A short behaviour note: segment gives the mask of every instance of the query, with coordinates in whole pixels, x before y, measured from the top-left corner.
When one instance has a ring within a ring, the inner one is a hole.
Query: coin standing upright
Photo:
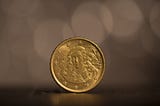
[[[105,61],[104,56],[101,50],[98,46],[98,45],[91,41],[87,39],[78,37],[73,38],[67,39],[60,43],[55,49],[52,54],[50,64],[51,69],[51,73],[53,77],[57,83],[59,85],[66,90],[70,91],[71,92],[85,92],[90,90],[97,86],[98,84],[102,79],[105,69]]]

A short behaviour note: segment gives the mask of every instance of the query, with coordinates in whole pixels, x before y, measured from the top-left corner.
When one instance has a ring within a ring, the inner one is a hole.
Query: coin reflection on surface
[[[82,94],[70,93],[63,93],[61,94],[54,94],[50,96],[51,103],[53,103],[53,105],[97,105],[95,104],[100,105],[102,102],[102,97],[100,95],[96,94],[86,94],[80,93]]]

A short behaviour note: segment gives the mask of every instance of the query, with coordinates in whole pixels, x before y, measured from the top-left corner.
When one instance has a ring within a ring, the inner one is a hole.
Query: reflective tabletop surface
[[[146,105],[159,106],[160,104],[160,90],[158,89],[134,89],[130,90],[120,89],[110,89],[103,91],[93,91],[86,93],[71,93],[63,91],[57,90],[53,90],[43,89],[39,90],[27,89],[17,89],[13,88],[15,89],[1,89],[0,92],[0,105],[3,106],[11,106],[15,105],[28,106],[69,106],[67,105],[74,106],[102,106],[100,105],[110,106],[125,105],[129,106]]]

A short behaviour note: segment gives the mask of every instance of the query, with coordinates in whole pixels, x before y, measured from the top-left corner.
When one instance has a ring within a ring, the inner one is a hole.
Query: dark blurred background
[[[50,68],[49,64],[52,51],[55,49],[56,45],[65,39],[70,37],[79,36],[87,38],[97,43],[101,48],[104,53],[106,60],[106,70],[102,81],[96,89],[105,91],[108,88],[117,89],[122,88],[126,89],[135,88],[147,88],[160,89],[160,1],[156,0],[0,0],[0,88],[18,88],[18,87],[38,89],[44,88],[55,89],[60,89],[53,80],[50,73]]]
[[[89,0],[0,0],[0,72],[0,87],[20,87],[43,88],[51,88],[53,89],[57,87],[50,74],[50,69],[49,64],[51,53],[55,49],[56,45],[65,39],[70,37],[79,36],[90,39],[99,44],[103,51],[106,59],[106,71],[102,82],[98,88],[104,89],[110,87],[116,88],[137,87],[145,86],[150,87],[160,87],[160,77],[159,79],[160,71],[160,2],[157,0]]]

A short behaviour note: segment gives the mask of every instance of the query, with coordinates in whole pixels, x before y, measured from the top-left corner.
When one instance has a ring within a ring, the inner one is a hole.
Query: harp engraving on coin
[[[51,72],[52,72],[54,77],[58,83],[60,85],[64,88],[70,91],[77,92],[81,92],[89,90],[98,84],[102,77],[104,72],[104,60],[103,55],[99,48],[96,45],[89,41],[84,39],[70,39],[66,41],[61,43],[55,50],[52,56],[51,63]]]

